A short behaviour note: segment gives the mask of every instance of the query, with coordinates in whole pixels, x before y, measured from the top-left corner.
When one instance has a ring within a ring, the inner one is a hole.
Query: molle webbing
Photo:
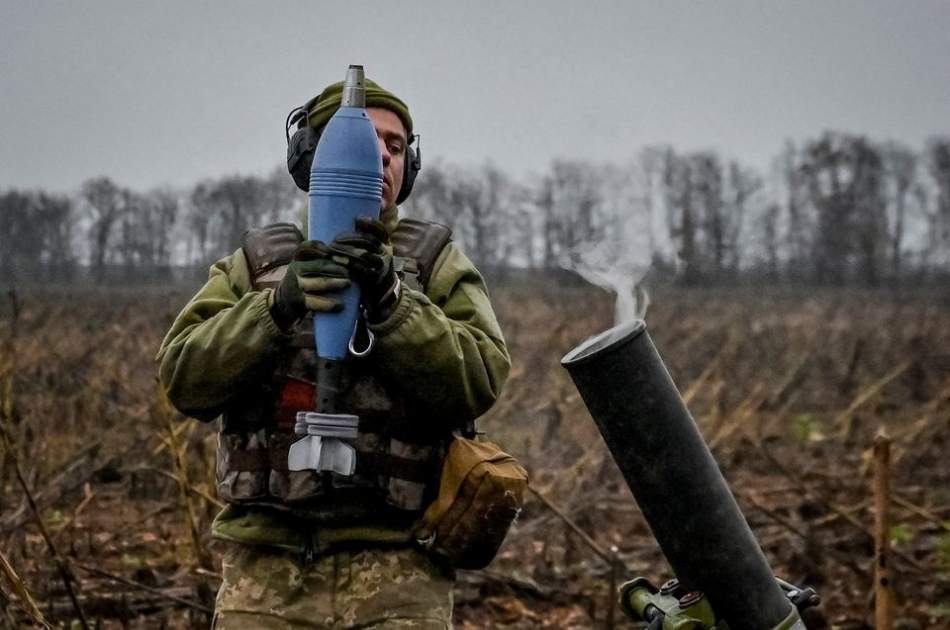
[[[420,461],[399,457],[388,453],[359,451],[357,458],[355,475],[379,475],[398,478],[421,484],[427,483],[437,471],[433,467],[432,462]],[[288,468],[288,456],[289,444],[276,444],[267,449],[238,451],[231,453],[229,464],[231,470],[242,472],[256,472],[271,470],[286,472]]]

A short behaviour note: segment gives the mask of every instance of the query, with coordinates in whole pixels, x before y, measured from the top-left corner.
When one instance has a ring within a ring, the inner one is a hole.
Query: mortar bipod
[[[717,617],[707,597],[700,591],[688,591],[677,579],[670,579],[658,589],[646,578],[638,577],[621,585],[619,606],[631,620],[647,622],[649,630],[728,630],[728,622]],[[766,628],[762,630],[807,630],[801,618],[801,612],[820,603],[820,598],[813,588],[800,588],[776,577],[777,582],[793,606],[789,615],[774,628]]]

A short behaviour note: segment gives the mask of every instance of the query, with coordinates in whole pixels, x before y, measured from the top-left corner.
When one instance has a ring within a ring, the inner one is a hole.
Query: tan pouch
[[[454,567],[462,569],[480,569],[488,565],[495,556],[511,525],[521,510],[528,481],[527,472],[520,463],[493,443],[457,437],[451,442],[443,464],[438,497],[428,508],[414,529],[415,536],[423,547],[447,559]]]

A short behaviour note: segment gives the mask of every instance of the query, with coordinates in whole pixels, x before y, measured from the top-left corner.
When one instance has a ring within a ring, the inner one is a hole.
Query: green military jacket
[[[511,362],[481,275],[456,245],[449,243],[436,260],[425,293],[404,287],[390,318],[369,326],[377,338],[370,359],[411,397],[426,401],[427,407],[456,424],[476,419],[494,403],[506,379]],[[207,421],[224,412],[240,393],[271,372],[278,353],[292,337],[279,329],[269,314],[273,298],[272,289],[253,290],[245,253],[241,249],[212,265],[207,282],[177,316],[158,353],[161,383],[171,403],[184,414]],[[248,506],[228,505],[216,519],[212,529],[214,536],[248,544],[266,544],[294,550],[325,548],[342,541],[408,541],[411,533],[404,528],[395,529],[384,524],[334,529],[323,525],[318,532],[313,524],[287,513]],[[391,232],[397,221],[394,208],[381,217]]]

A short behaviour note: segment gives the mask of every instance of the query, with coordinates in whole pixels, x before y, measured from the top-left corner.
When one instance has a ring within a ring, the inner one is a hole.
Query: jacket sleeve
[[[426,293],[404,288],[393,314],[386,321],[370,326],[377,338],[374,357],[379,367],[390,378],[399,382],[401,389],[437,414],[462,422],[474,419],[486,411],[496,400],[507,377],[510,366],[510,357],[490,302],[484,281],[473,265],[455,245],[450,243],[438,257]]]
[[[247,263],[241,249],[211,266],[207,282],[178,315],[162,343],[157,358],[160,363],[160,379],[165,392],[172,404],[184,414],[205,420],[213,419],[243,387],[264,375],[287,336],[281,332],[272,319],[269,310],[270,290],[252,291]]]

